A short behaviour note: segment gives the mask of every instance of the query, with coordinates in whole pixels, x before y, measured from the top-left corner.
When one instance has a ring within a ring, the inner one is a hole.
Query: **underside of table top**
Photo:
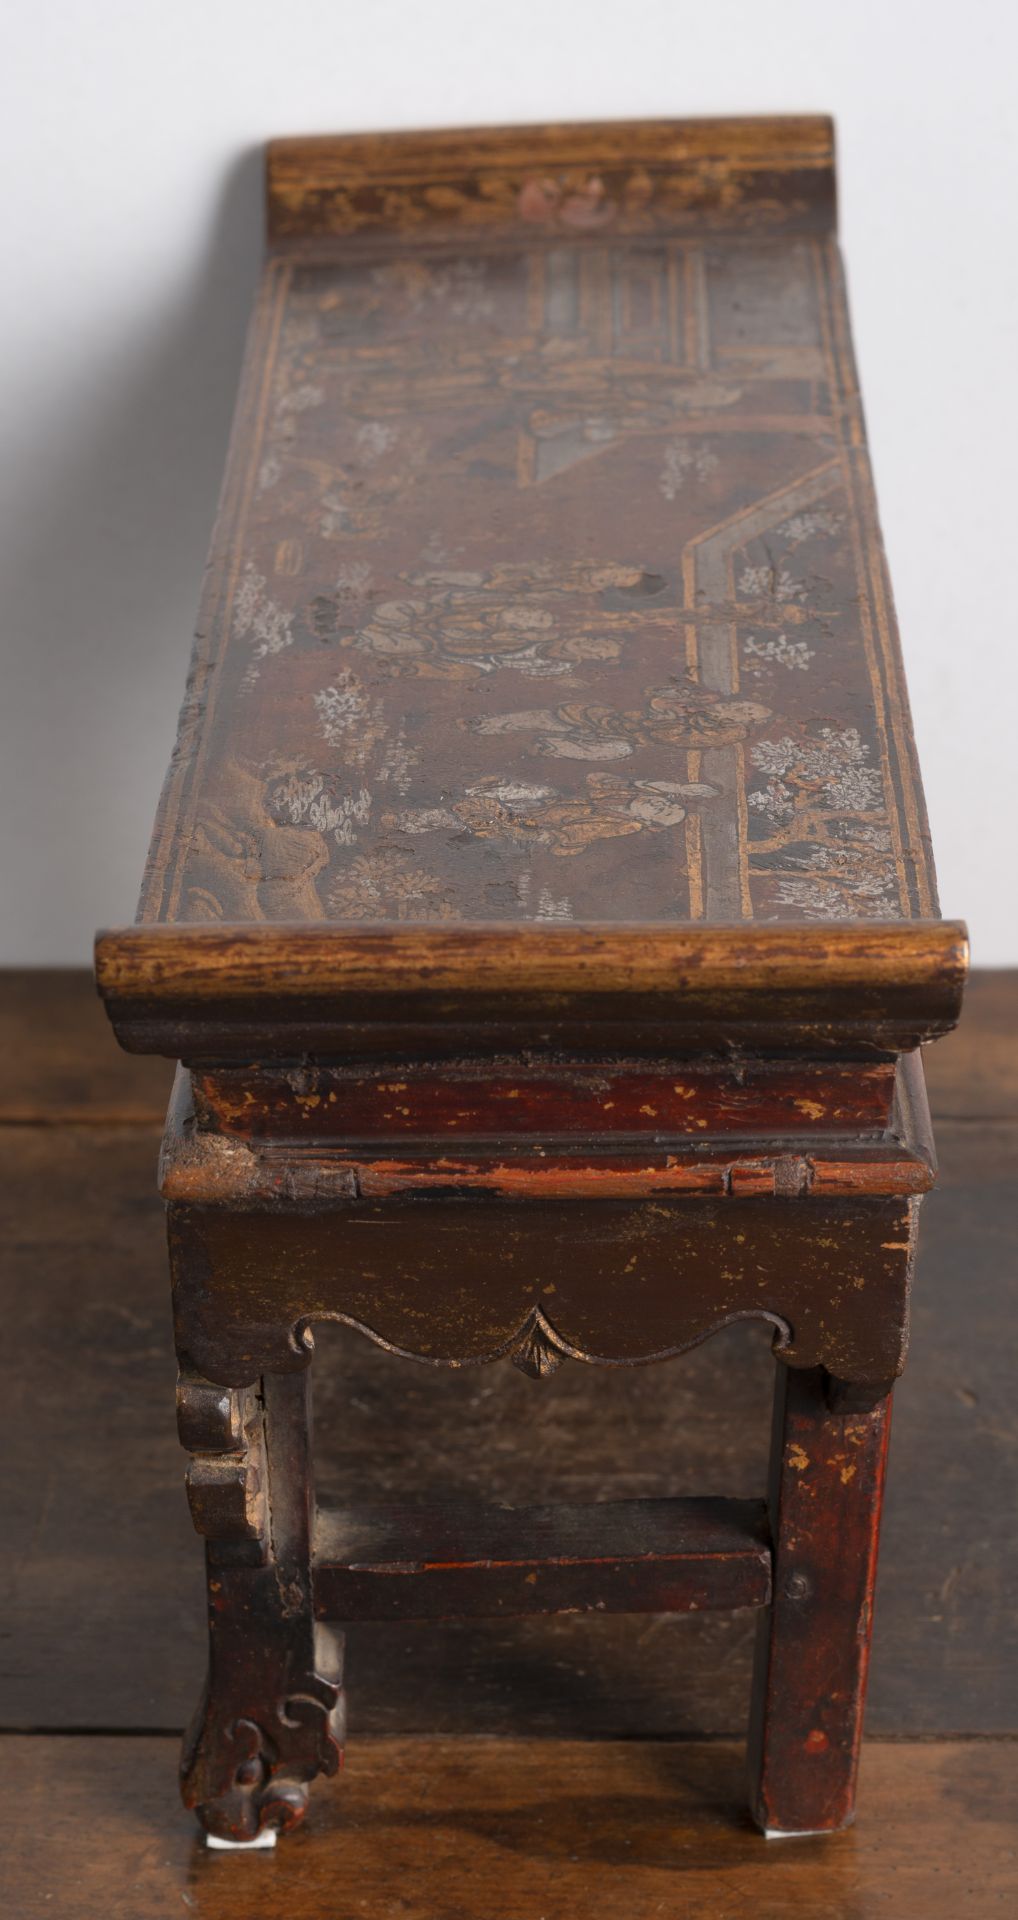
[[[828,121],[783,119],[527,129],[278,142],[269,152],[269,253],[254,318],[179,739],[162,799],[138,914],[144,927],[348,929],[559,930],[565,922],[647,932],[755,924],[930,921],[937,915],[934,874],[867,456],[833,222],[833,161]]]

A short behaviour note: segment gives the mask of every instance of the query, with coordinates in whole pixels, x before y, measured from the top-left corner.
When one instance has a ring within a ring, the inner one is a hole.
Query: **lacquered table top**
[[[484,227],[421,226],[279,241],[268,258],[249,347],[189,693],[152,850],[140,917],[185,922],[829,921],[928,918],[937,908],[899,653],[865,447],[836,243],[827,218],[753,206],[638,215],[608,175],[526,218],[537,189],[528,175],[513,187],[518,218]]]

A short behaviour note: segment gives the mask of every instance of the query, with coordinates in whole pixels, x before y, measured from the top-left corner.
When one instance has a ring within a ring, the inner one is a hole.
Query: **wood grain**
[[[742,1198],[755,1194],[780,1197],[921,1196],[933,1185],[935,1162],[921,1062],[914,1053],[900,1061],[891,1124],[880,1131],[813,1133],[810,1120],[813,1103],[806,1094],[791,1103],[795,1123],[784,1135],[765,1127],[757,1134],[671,1133],[660,1124],[649,1137],[613,1135],[610,1127],[579,1139],[534,1129],[529,1138],[424,1136],[409,1142],[360,1142],[308,1128],[303,1139],[292,1136],[246,1139],[198,1124],[189,1073],[178,1072],[160,1159],[160,1190],[169,1203],[257,1208],[342,1205],[352,1199],[459,1194],[536,1200],[649,1199],[695,1194]],[[524,1106],[527,1086],[522,1074],[516,1090]]]
[[[0,1052],[5,1063],[0,1085],[0,1125],[118,1124],[163,1124],[172,1085],[173,1068],[160,1059],[129,1058],[116,1046],[90,971],[70,968],[0,969]]]
[[[832,1415],[818,1376],[779,1374],[776,1387],[770,1502],[774,1555],[774,1601],[758,1624],[758,1649],[749,1745],[751,1808],[765,1834],[836,1832],[853,1821],[873,1618],[873,1603],[891,1408],[890,1394],[867,1412]]]
[[[967,968],[967,938],[961,922],[938,921],[904,923],[862,922],[829,926],[614,926],[333,928],[278,924],[258,926],[140,925],[103,933],[97,939],[97,981],[104,998],[239,1000],[261,993],[300,1000],[487,992],[696,995],[810,995],[826,984],[849,994],[908,992],[954,1009]]]
[[[1018,1120],[1018,1002],[1015,970],[975,968],[966,991],[959,1031],[928,1051],[924,1058],[931,1101],[937,1119],[969,1119],[981,1122]]]
[[[783,1363],[825,1368],[834,1378],[883,1391],[904,1366],[917,1203],[910,1198],[804,1198],[671,1196],[591,1208],[581,1200],[465,1198],[458,1191],[380,1200],[347,1196],[343,1204],[287,1204],[284,1186],[277,1204],[251,1208],[173,1203],[169,1218],[177,1349],[208,1379],[240,1387],[264,1373],[293,1373],[311,1365],[315,1325],[330,1318],[353,1326],[392,1353],[437,1366],[478,1366],[506,1357],[529,1365],[533,1344],[554,1364],[567,1356],[600,1367],[638,1365],[683,1353],[735,1320],[765,1319]]]
[[[503,1046],[515,1026],[516,1047],[547,1047],[549,1039],[615,1029],[630,1049],[683,1050],[753,1044],[762,1049],[899,1051],[951,1029],[958,1017],[968,962],[967,931],[958,921],[791,926],[388,927],[368,930],[290,925],[241,926],[143,925],[101,933],[96,944],[97,983],[122,1046],[187,1058],[254,1048],[266,1034],[290,1036],[290,1052],[345,1053],[391,1030],[426,1026],[432,1049],[442,1050],[441,1029],[485,1032]]]
[[[523,1059],[512,1062],[408,1062],[395,1072],[392,1064],[196,1069],[190,1076],[198,1128],[252,1141],[453,1141],[462,1137],[512,1142],[530,1136],[558,1143],[596,1135],[650,1139],[661,1134],[695,1139],[704,1133],[730,1135],[855,1132],[875,1140],[889,1123],[895,1084],[895,1064],[744,1060],[736,1077],[721,1062],[604,1060],[571,1065]]]
[[[314,1571],[315,1608],[320,1617],[333,1621],[468,1618],[581,1612],[664,1613],[767,1606],[771,1591],[771,1547],[764,1503],[695,1497],[547,1507],[478,1506],[461,1502],[412,1503],[368,1512],[331,1509],[319,1513]]]
[[[267,151],[268,233],[272,242],[399,233],[404,242],[516,233],[609,231],[622,235],[683,229],[705,221],[736,228],[823,230],[834,222],[833,124],[823,115],[553,125],[279,139]]]
[[[209,1854],[174,1798],[175,1741],[154,1739],[8,1739],[0,1747],[9,1776],[18,1780],[18,1819],[9,1824],[1,1873],[10,1920],[49,1920],[55,1912],[97,1920],[318,1920],[349,1912],[368,1920],[568,1920],[600,1911],[633,1920],[744,1920],[1007,1920],[1018,1902],[1014,1742],[870,1745],[863,1754],[859,1827],[841,1837],[764,1845],[743,1814],[742,1752],[726,1744],[496,1740],[387,1739],[361,1742],[339,1781],[320,1783],[307,1826],[272,1854]]]

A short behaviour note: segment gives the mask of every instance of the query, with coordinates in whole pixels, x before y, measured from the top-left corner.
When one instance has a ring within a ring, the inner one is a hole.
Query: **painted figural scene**
[[[238,505],[235,564],[213,607],[215,696],[210,759],[180,818],[167,810],[174,865],[158,863],[145,896],[145,914],[180,919],[882,918],[928,910],[931,897],[880,562],[854,503],[858,411],[831,236],[808,231],[777,243],[750,230],[680,239],[652,232],[611,243],[607,218],[583,242],[534,244],[525,226],[497,252],[310,260],[277,253],[262,295],[258,393]]]
[[[268,242],[185,702],[134,925],[99,936],[98,982],[121,1044],[180,1061],[162,1152],[190,1509],[207,1549],[210,1670],[183,1757],[183,1796],[216,1843],[264,1843],[302,1819],[314,1776],[337,1769],[343,1733],[342,1622],[757,1608],[759,1635],[749,1738],[749,1811],[766,1834],[833,1833],[853,1819],[892,1388],[905,1363],[918,1208],[936,1173],[920,1050],[957,1020],[968,956],[964,928],[941,918],[875,503],[835,235],[832,133],[823,118],[639,123],[279,141],[268,150]],[[695,1496],[522,1507],[445,1501],[318,1509],[309,1418],[315,1322],[350,1325],[401,1364],[469,1367],[508,1359],[538,1383],[566,1361],[621,1368],[676,1357],[736,1320],[763,1320],[773,1335],[776,1383],[770,1486],[756,1498]]]

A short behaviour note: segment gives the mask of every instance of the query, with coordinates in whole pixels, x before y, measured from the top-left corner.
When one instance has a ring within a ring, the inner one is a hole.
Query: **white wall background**
[[[0,964],[84,962],[95,924],[129,920],[177,712],[260,240],[258,145],[273,133],[636,115],[833,110],[839,123],[842,220],[861,369],[946,912],[968,915],[978,964],[1018,964],[1013,846],[1018,630],[1014,527],[1018,449],[1018,172],[1014,108],[1018,7],[1006,0],[688,0],[237,0],[40,0],[6,13],[2,111],[0,673]]]

